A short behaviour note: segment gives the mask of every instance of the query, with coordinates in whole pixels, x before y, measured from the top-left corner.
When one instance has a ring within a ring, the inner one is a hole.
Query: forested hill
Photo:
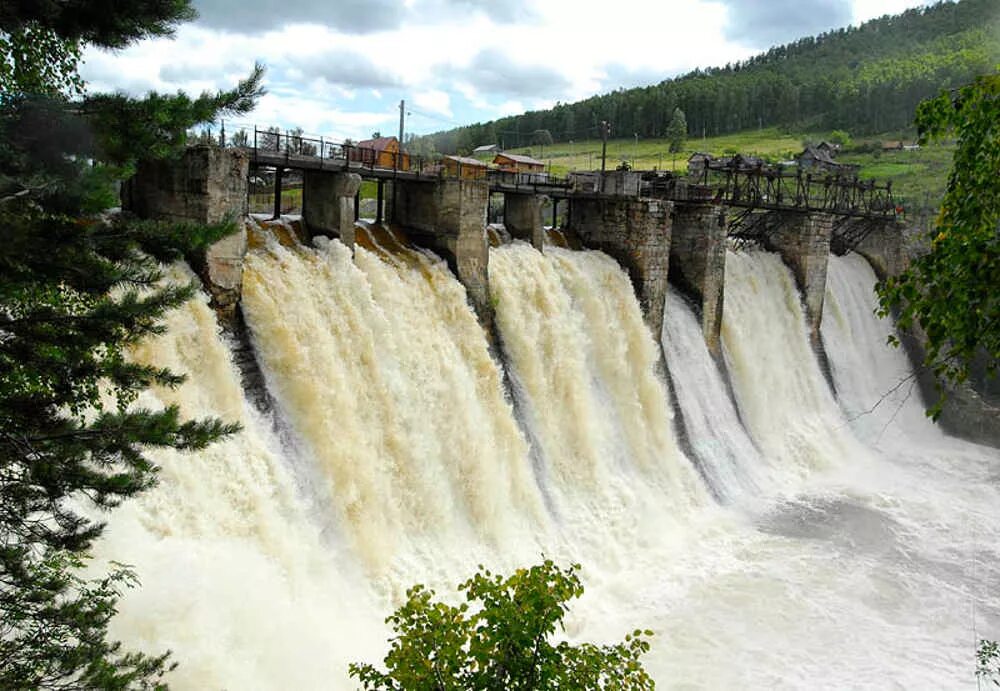
[[[976,75],[992,71],[1000,61],[1000,0],[962,0],[911,10],[780,46],[740,63],[694,72],[650,86],[616,91],[577,102],[429,135],[435,148],[443,153],[466,152],[483,143],[502,143],[507,149],[528,144],[536,130],[548,130],[555,141],[597,138],[600,120],[611,121],[614,136],[663,137],[676,106],[684,110],[690,135],[711,136],[757,127],[780,126],[812,131],[842,129],[855,134],[883,132],[910,127],[916,105],[925,97],[969,81]]]

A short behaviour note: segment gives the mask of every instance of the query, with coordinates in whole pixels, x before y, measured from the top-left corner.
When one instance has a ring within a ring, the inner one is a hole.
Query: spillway
[[[525,426],[536,441],[541,484],[553,501],[553,512],[562,519],[583,522],[582,534],[605,534],[624,521],[620,529],[643,530],[642,519],[648,511],[662,524],[676,521],[706,498],[690,464],[677,447],[665,387],[655,371],[659,352],[644,323],[628,279],[617,264],[601,252],[578,252],[552,247],[543,254],[522,242],[491,250],[491,286],[502,343],[517,396],[521,398]]]
[[[864,260],[831,258],[823,336],[834,388],[823,375],[810,344],[795,280],[776,256],[757,252],[728,254],[722,367],[709,356],[692,310],[678,293],[668,294],[663,333],[653,336],[646,327],[626,273],[603,253],[507,243],[490,250],[491,302],[496,312],[497,342],[493,351],[460,286],[441,259],[409,245],[400,231],[361,228],[353,253],[335,240],[308,247],[269,241],[247,256],[242,307],[273,410],[264,416],[247,401],[228,346],[203,295],[170,314],[167,335],[142,345],[133,356],[190,375],[184,387],[144,393],[143,405],[178,403],[187,416],[216,415],[243,423],[243,432],[198,454],[156,453],[162,469],[160,486],[115,511],[97,555],[135,565],[143,586],[125,595],[111,631],[130,645],[154,652],[170,647],[180,665],[169,677],[174,688],[349,688],[347,662],[381,660],[387,646],[384,619],[416,581],[447,592],[481,563],[505,570],[547,557],[582,562],[587,595],[572,606],[565,635],[573,640],[612,641],[638,626],[657,631],[647,663],[660,688],[951,688],[972,683],[973,636],[1000,636],[997,560],[1000,453],[945,437],[924,419],[914,396],[872,404],[909,370],[905,357],[883,345],[891,326],[871,314],[873,277]],[[661,352],[677,397],[672,401],[661,370]],[[679,448],[681,417],[692,458]],[[190,280],[190,271],[174,266],[173,279]]]
[[[731,501],[760,493],[761,488],[769,483],[768,477],[771,470],[744,428],[721,371],[705,344],[700,323],[687,301],[674,287],[667,294],[663,331],[661,337],[663,350],[678,399],[691,445],[707,483],[714,493],[723,501]]]
[[[204,294],[168,314],[166,335],[140,345],[132,355],[139,361],[165,366],[189,378],[178,390],[158,389],[144,393],[138,404],[153,408],[175,403],[189,417],[217,416],[242,424],[243,431],[196,454],[159,451],[149,454],[161,468],[159,486],[118,508],[95,552],[98,559],[114,559],[134,566],[143,586],[126,593],[110,633],[147,652],[172,651],[180,665],[170,678],[176,688],[321,688],[329,678],[343,675],[349,640],[379,650],[385,632],[359,576],[343,556],[343,546],[316,520],[317,506],[293,450],[282,446],[275,425],[252,408],[244,397],[238,373]],[[169,279],[184,284],[196,278],[185,266],[175,266],[169,270]],[[350,628],[332,627],[331,621],[353,622]]]
[[[807,335],[801,299],[792,275],[777,255],[764,252],[730,252],[727,257],[725,282],[726,296],[722,329],[723,351],[738,404],[748,430],[764,454],[778,465],[781,474],[790,487],[816,471],[829,469],[851,458],[863,458],[869,453],[850,433],[818,365]]]

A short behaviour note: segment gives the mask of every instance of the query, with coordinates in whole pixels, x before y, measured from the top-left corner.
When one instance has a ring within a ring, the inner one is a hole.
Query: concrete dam
[[[180,664],[168,679],[176,688],[350,688],[348,662],[381,660],[389,631],[384,621],[414,582],[445,596],[480,564],[505,572],[545,557],[582,563],[586,592],[567,617],[566,638],[607,643],[640,626],[656,632],[646,664],[661,688],[952,688],[971,684],[975,635],[1000,636],[998,448],[949,435],[928,421],[907,352],[885,346],[893,323],[875,318],[873,284],[904,262],[894,221],[854,232],[863,220],[822,210],[762,209],[768,218],[742,218],[741,207],[689,192],[645,195],[623,171],[560,189],[464,178],[386,181],[383,223],[356,223],[354,203],[360,172],[340,169],[305,172],[301,224],[253,222],[189,266],[170,267],[174,281],[202,280],[206,291],[170,316],[166,334],[135,349],[133,356],[189,375],[183,387],[146,393],[143,405],[179,404],[184,414],[240,421],[244,431],[198,454],[157,453],[161,484],[114,513],[98,551],[135,565],[143,587],[125,594],[111,633],[148,650],[171,649]],[[202,146],[174,165],[141,170],[126,195],[128,207],[142,216],[203,221],[244,214],[250,155]],[[565,203],[565,228],[544,228],[540,196]],[[494,194],[506,196],[504,233],[486,229],[486,207]],[[733,217],[755,241],[751,247],[733,241]],[[986,440],[993,424],[984,412],[976,439]],[[840,257],[829,250],[849,234],[851,248]]]

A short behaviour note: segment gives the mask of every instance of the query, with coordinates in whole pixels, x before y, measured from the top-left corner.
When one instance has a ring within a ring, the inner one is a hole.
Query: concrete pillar
[[[376,203],[375,224],[378,225],[382,224],[383,220],[384,194],[384,180],[380,179],[376,181]]]
[[[127,193],[123,195],[123,207],[141,218],[216,223],[228,217],[239,217],[247,213],[247,185],[249,165],[248,153],[240,149],[223,149],[206,144],[187,148],[183,156],[176,160],[148,161],[140,163],[135,176],[126,185]]]
[[[768,250],[778,252],[792,271],[804,298],[811,339],[815,347],[820,344],[819,330],[822,318],[833,217],[829,214],[820,213],[788,212],[778,230],[765,238],[765,246]]]
[[[680,203],[673,209],[670,248],[670,282],[677,286],[695,300],[700,307],[700,314],[705,342],[715,357],[720,355],[720,335],[723,311],[726,250],[726,228],[723,208],[718,206]]]
[[[274,174],[273,197],[273,211],[272,218],[276,219],[280,218],[282,210],[282,200],[283,178],[284,169],[281,167],[277,167]]]
[[[237,306],[241,295],[243,258],[247,248],[246,230],[241,219],[247,212],[247,192],[249,161],[247,153],[238,149],[225,149],[208,145],[199,145],[187,149],[179,159],[140,163],[135,176],[123,187],[123,207],[141,218],[207,224],[218,223],[228,218],[238,221],[237,231],[208,248],[202,257],[195,258],[194,264],[221,320],[228,327],[235,323]]]
[[[447,179],[432,181],[396,181],[396,221],[407,229],[409,237],[418,244],[432,249],[446,258],[460,282],[465,286],[469,300],[491,341],[493,337],[493,310],[489,297],[488,271],[489,247],[485,227],[489,193],[488,183],[484,180],[458,179]]]
[[[542,251],[544,243],[545,235],[542,223],[542,206],[545,200],[543,196],[527,193],[504,193],[505,211],[505,227],[512,237],[530,242],[535,249]]]
[[[361,177],[354,173],[306,170],[303,177],[303,223],[309,236],[322,235],[339,238],[345,245],[353,248],[355,237],[355,228],[354,201],[361,184]]]
[[[660,200],[644,199],[576,197],[570,205],[569,228],[576,233],[585,246],[603,251],[616,259],[629,274],[647,322],[658,343],[662,327],[670,256],[672,203]]]
[[[903,244],[903,233],[905,227],[903,223],[892,220],[882,224],[858,243],[855,250],[869,261],[879,278],[883,280],[890,276],[896,276],[906,269],[908,263]]]

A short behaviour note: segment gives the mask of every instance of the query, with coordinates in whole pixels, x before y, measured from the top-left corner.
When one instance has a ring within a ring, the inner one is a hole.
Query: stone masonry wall
[[[417,243],[430,248],[445,256],[460,282],[465,286],[470,301],[489,338],[493,339],[493,310],[490,302],[488,276],[489,248],[485,227],[489,191],[487,181],[458,179],[429,182],[397,181],[395,209],[397,222],[408,229],[410,237]]]
[[[136,174],[123,189],[123,207],[143,218],[184,220],[202,223],[215,223],[229,216],[238,218],[247,212],[247,182],[249,162],[247,154],[239,150],[200,145],[188,149],[179,160],[141,163]]]
[[[670,281],[696,300],[699,305],[704,338],[709,349],[716,356],[720,355],[720,335],[723,310],[727,231],[723,209],[719,206],[686,204],[677,204],[673,210],[670,247]]]
[[[902,223],[890,222],[883,225],[868,235],[855,247],[856,251],[867,259],[880,279],[899,274],[905,269],[908,263],[904,247],[904,227]]]
[[[642,199],[575,198],[571,201],[569,226],[587,247],[603,251],[616,259],[629,274],[647,322],[658,342],[662,327],[670,257],[672,204],[658,200]]]
[[[247,210],[247,184],[249,160],[243,151],[202,145],[189,148],[178,160],[141,163],[136,174],[123,188],[123,208],[142,218],[209,224],[232,218],[240,221],[239,230],[208,248],[202,258],[194,258],[195,266],[223,323],[229,326],[235,323],[237,306],[241,295],[243,258],[247,249],[246,231],[241,221]]]
[[[788,213],[779,230],[768,237],[765,244],[768,250],[778,252],[792,271],[804,297],[811,338],[814,346],[820,345],[819,330],[822,318],[833,219],[829,214],[809,213]]]

